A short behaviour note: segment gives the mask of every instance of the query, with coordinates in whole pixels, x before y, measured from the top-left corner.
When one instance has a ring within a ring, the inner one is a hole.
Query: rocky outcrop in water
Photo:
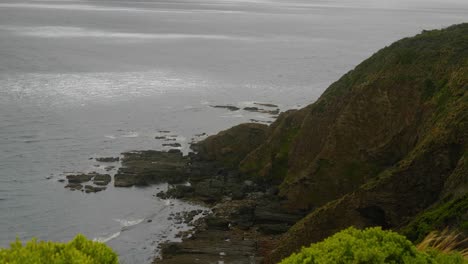
[[[122,166],[114,177],[114,186],[118,187],[143,186],[164,182],[175,183],[180,183],[186,181],[188,177],[187,166],[188,158],[183,156],[179,149],[166,152],[162,151],[138,151],[122,153],[123,157],[121,161]]]
[[[118,157],[98,157],[97,159],[96,157],[96,161],[101,162],[118,162],[120,158]]]
[[[109,174],[102,174],[94,172],[90,172],[92,173],[83,174],[67,175],[66,178],[68,180],[68,184],[64,186],[72,191],[79,190],[88,193],[94,192],[98,192],[107,189],[104,186],[108,185],[112,179]],[[82,184],[90,182],[98,186],[93,186],[88,184],[84,186]]]

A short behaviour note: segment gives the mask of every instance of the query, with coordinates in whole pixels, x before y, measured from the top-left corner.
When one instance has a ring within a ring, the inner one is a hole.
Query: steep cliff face
[[[310,206],[330,202],[316,210],[292,227],[269,257],[269,261],[275,262],[303,246],[320,240],[350,225],[364,227],[377,225],[398,230],[412,220],[411,224],[403,231],[413,239],[418,239],[430,230],[452,225],[467,231],[468,208],[466,200],[468,189],[467,147],[468,133],[468,24],[463,24],[439,31],[425,32],[415,37],[402,40],[380,51],[330,87],[318,102],[309,107],[311,111],[304,120],[299,133],[290,146],[288,171],[281,186],[282,194],[286,196],[292,206]]]
[[[467,148],[468,130],[468,24],[461,24],[441,30],[426,31],[414,37],[403,39],[379,51],[329,87],[316,102],[302,109],[283,113],[267,130],[263,141],[242,152],[243,158],[237,158],[235,163],[246,174],[256,179],[270,182],[279,186],[281,196],[285,199],[285,207],[291,210],[311,210],[310,214],[293,226],[283,237],[278,247],[267,257],[267,263],[277,261],[303,246],[322,239],[348,226],[364,227],[376,225],[401,230],[416,240],[429,229],[452,225],[468,230],[468,204],[467,200],[468,186]],[[442,216],[436,215],[442,211]]]
[[[467,87],[467,24],[438,31],[425,32],[415,37],[401,40],[380,51],[348,73],[329,87],[317,102],[301,110],[283,114],[271,128],[272,132],[266,142],[247,156],[241,163],[241,169],[252,175],[280,182],[281,193],[290,201],[290,207],[305,209],[319,206],[354,190],[383,171],[396,165],[429,137],[434,136],[434,129],[438,120],[451,114],[454,101],[463,97]]]

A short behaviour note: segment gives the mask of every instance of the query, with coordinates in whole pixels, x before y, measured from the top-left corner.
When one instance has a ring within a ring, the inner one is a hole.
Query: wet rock
[[[235,106],[229,105],[213,105],[210,107],[217,108],[221,108],[226,109],[231,111],[235,111],[240,110],[240,108]]]
[[[180,243],[173,242],[171,243],[166,243],[162,245],[161,249],[161,253],[165,255],[173,255],[178,254],[181,250]]]
[[[188,168],[188,158],[183,156],[180,151],[172,151],[168,152],[158,151],[140,151],[138,152],[131,152],[123,153],[122,166],[114,177],[114,185],[117,187],[129,187],[134,185],[141,186],[145,186],[151,184],[166,182],[172,183],[172,184],[185,182],[188,178],[189,173]]]
[[[111,176],[108,174],[98,174],[93,178],[93,182],[95,185],[99,185],[104,186],[110,183],[111,179]]]
[[[280,234],[287,232],[290,227],[290,225],[283,223],[279,224],[265,224],[259,225],[259,227],[258,229],[261,233],[266,234],[271,234],[275,235]]]
[[[117,162],[121,159],[118,157],[98,157],[100,158],[96,158],[96,161],[101,162]]]
[[[77,190],[82,190],[83,186],[82,184],[78,183],[70,183],[66,185],[65,188],[68,188],[72,191]]]
[[[117,187],[130,187],[138,184],[139,183],[135,178],[135,177],[127,173],[128,174],[116,174],[114,177],[114,186]],[[142,183],[138,185],[146,185],[147,184]]]
[[[265,205],[258,205],[255,210],[255,219],[256,223],[263,224],[269,224],[280,223],[293,224],[300,220],[304,215],[298,214],[294,214],[286,212],[278,206]]]
[[[200,263],[259,263],[255,257],[257,247],[257,243],[252,239],[246,238],[241,235],[231,231],[211,230],[206,231],[195,234],[190,238],[181,243],[168,243],[162,246],[162,260],[156,260],[155,263],[177,264]]]
[[[162,139],[166,139],[166,136],[157,136],[154,138],[159,140]]]
[[[207,179],[207,180],[202,181],[193,185],[194,191],[194,195],[196,196],[202,201],[210,203],[217,201],[222,198],[222,197],[224,193],[224,183],[218,180]]]
[[[195,189],[191,186],[181,185],[176,185],[174,186],[169,188],[167,192],[161,192],[157,194],[157,197],[164,199],[171,198],[181,199],[182,198],[187,198],[191,197]]]
[[[260,109],[256,107],[244,107],[243,110],[248,111],[255,112],[259,112]]]
[[[67,175],[66,178],[67,178],[69,183],[82,183],[90,181],[90,180],[96,175],[91,173],[89,174],[85,174],[71,175]]]
[[[256,105],[268,107],[275,108],[279,107],[278,106],[278,105],[267,103],[261,103],[255,102],[254,104]]]
[[[174,147],[181,147],[181,144],[179,143],[164,143],[161,145],[165,146]]]
[[[279,109],[271,110],[262,109],[257,107],[246,107],[242,110],[253,112],[263,113],[266,114],[275,115],[279,114],[280,110]]]
[[[106,187],[97,187],[89,185],[86,185],[84,188],[85,192],[88,193],[93,193],[101,191],[106,189]]]
[[[106,171],[110,171],[116,168],[115,167],[115,166],[106,166],[105,169]]]
[[[170,149],[169,148],[168,153],[182,153],[180,149]]]
[[[225,219],[220,218],[212,216],[209,216],[205,218],[205,222],[207,226],[208,229],[223,230],[229,230],[229,221],[228,221]]]
[[[276,110],[264,110],[260,112],[263,113],[264,113],[272,115],[277,115],[281,112],[280,111],[279,109],[274,109]]]
[[[162,133],[169,133],[172,131],[164,130],[160,130],[157,132]]]

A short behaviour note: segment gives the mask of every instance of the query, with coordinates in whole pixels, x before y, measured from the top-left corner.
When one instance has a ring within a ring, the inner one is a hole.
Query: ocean
[[[162,200],[153,196],[166,185],[141,188],[115,188],[111,185],[103,192],[87,194],[66,189],[59,180],[71,173],[96,171],[103,172],[108,164],[96,162],[95,157],[115,157],[124,151],[153,149],[164,150],[163,141],[155,138],[161,130],[170,131],[185,153],[197,134],[212,134],[236,124],[251,121],[269,123],[275,116],[241,110],[245,107],[255,106],[255,102],[276,104],[282,110],[301,107],[314,102],[331,83],[378,50],[401,38],[414,35],[425,29],[437,29],[468,20],[468,2],[463,0],[361,0],[357,1],[335,0],[169,0],[163,1],[95,0],[0,0],[0,247],[6,247],[17,238],[67,241],[79,233],[108,244],[117,251],[123,263],[150,263],[161,241],[174,239],[177,232],[188,227],[168,219],[174,213],[202,207],[175,200]],[[242,109],[237,111],[210,107],[214,105],[234,105]]]

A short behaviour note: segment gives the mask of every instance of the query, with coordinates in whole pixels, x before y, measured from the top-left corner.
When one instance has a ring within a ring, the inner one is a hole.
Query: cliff
[[[267,262],[275,262],[306,245],[324,238],[351,225],[358,227],[377,226],[399,230],[414,240],[419,239],[427,231],[453,225],[465,232],[468,228],[467,200],[468,186],[467,150],[468,126],[468,24],[461,24],[441,30],[426,31],[416,36],[398,41],[376,53],[331,85],[316,102],[302,109],[285,112],[270,127],[254,127],[243,125],[223,132],[196,145],[203,155],[231,166],[237,166],[243,174],[257,181],[277,185],[279,189],[279,197],[284,199],[284,208],[290,211],[304,211],[311,212],[283,235],[277,248],[267,255]],[[255,137],[249,137],[253,130]]]

